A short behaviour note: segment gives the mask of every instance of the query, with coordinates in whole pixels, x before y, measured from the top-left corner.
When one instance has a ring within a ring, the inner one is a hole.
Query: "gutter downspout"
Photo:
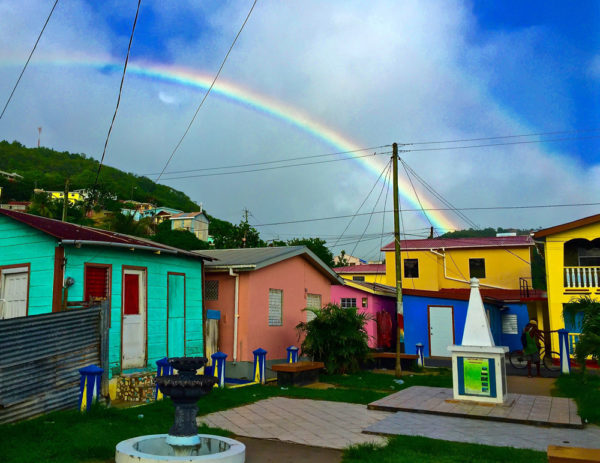
[[[237,355],[238,333],[239,305],[239,273],[234,273],[232,268],[229,268],[229,275],[235,278],[234,304],[234,329],[233,352],[233,363],[237,362]]]
[[[445,254],[445,250],[446,249],[442,248],[443,253],[439,253],[433,249],[428,250],[435,255],[442,257],[443,259],[444,278],[450,280],[468,284],[470,284],[470,282],[465,280],[455,278],[447,276],[446,258]],[[480,283],[480,286],[483,286],[496,289],[508,289],[506,288]]]

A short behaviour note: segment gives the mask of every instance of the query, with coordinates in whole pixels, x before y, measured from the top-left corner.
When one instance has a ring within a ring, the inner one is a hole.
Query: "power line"
[[[159,181],[184,139],[188,133],[196,118],[199,112],[211,91],[215,84],[232,50],[245,26],[258,0],[254,0],[254,1],[245,19],[224,58],[210,86],[201,101],[185,131],[176,145],[161,172],[158,176],[155,182]]]
[[[231,175],[243,173],[247,173],[271,170],[294,167],[328,163],[351,160],[356,159],[375,156],[377,155],[390,154],[387,152],[383,152],[379,153],[375,152],[375,153],[365,155],[342,158],[302,163],[290,164],[286,165],[244,170],[232,172],[223,172],[207,174],[200,174],[165,178],[164,180],[173,180],[193,178]]]
[[[404,212],[421,212],[422,210],[429,211],[444,211],[459,210],[463,211],[468,210],[502,210],[525,209],[557,208],[562,207],[575,207],[596,206],[600,205],[600,201],[593,203],[583,203],[561,204],[536,205],[522,206],[499,206],[481,207],[449,208],[435,208],[413,209],[404,209]],[[277,222],[262,224],[255,224],[254,227],[293,224],[298,223],[331,220],[353,217],[355,214],[347,214],[349,215],[344,215],[307,219],[303,219]],[[376,211],[372,214],[379,214],[390,212],[385,210],[383,211]],[[360,213],[355,216],[362,216],[371,214],[370,211],[366,213]]]
[[[294,161],[299,160],[330,156],[354,153],[364,151],[374,150],[389,147],[392,145],[382,145],[380,146],[361,148],[352,150],[305,156],[269,161],[232,165],[218,167],[214,167],[184,170],[180,171],[173,171],[165,172],[165,174],[169,174],[184,173],[217,170],[238,168],[272,164]],[[150,176],[157,175],[160,173],[150,173],[146,174],[142,174],[142,176]]]
[[[116,117],[120,103],[124,81],[126,73],[132,42],[140,8],[141,0],[138,0],[136,12],[131,32],[121,80],[118,95],[116,106],[113,115],[106,138],[101,159],[98,168],[94,184],[93,190],[97,189],[96,188],[101,170],[105,156],[109,140]]]
[[[33,47],[23,68],[12,90],[8,99],[5,104],[1,114],[0,115],[0,120],[1,120],[14,94],[25,71],[38,44],[58,2],[58,0],[56,0],[43,26]]]
[[[600,127],[595,129],[585,129],[567,130],[559,131],[543,132],[524,134],[487,137],[474,138],[462,139],[446,140],[438,141],[431,141],[413,142],[407,144],[409,145],[438,144],[446,143],[450,143],[467,142],[488,140],[501,139],[517,138],[524,137],[539,136],[554,135],[572,133],[582,133],[595,132],[600,131]]]

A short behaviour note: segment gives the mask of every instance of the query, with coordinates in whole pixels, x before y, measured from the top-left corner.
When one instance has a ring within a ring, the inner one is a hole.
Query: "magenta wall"
[[[394,298],[376,295],[347,286],[337,285],[331,285],[331,302],[336,304],[340,303],[341,298],[356,298],[360,311],[369,314],[373,320],[368,321],[366,327],[369,338],[369,347],[373,348],[377,347],[377,328],[375,318],[378,311],[388,311],[393,321],[395,318],[396,302]],[[367,297],[367,308],[362,307],[362,299]]]

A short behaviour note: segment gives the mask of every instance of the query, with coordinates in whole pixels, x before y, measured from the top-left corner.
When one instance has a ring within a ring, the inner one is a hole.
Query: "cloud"
[[[551,31],[538,28],[489,34],[482,31],[466,2],[416,2],[290,2],[260,1],[223,69],[222,78],[295,108],[361,146],[530,133],[547,128],[571,128],[574,102],[557,67],[563,59],[541,48]],[[88,7],[86,2],[76,2],[53,18],[35,56],[38,63],[49,56],[54,65],[31,64],[0,127],[0,138],[17,139],[33,147],[39,125],[43,125],[42,143],[53,148],[99,156],[116,100],[120,74],[82,65],[64,65],[58,57],[108,57],[120,63],[124,37],[107,24],[106,12]],[[600,194],[597,178],[598,166],[583,164],[569,145],[555,143],[402,153],[402,157],[421,177],[457,207],[470,207],[589,202]],[[384,209],[385,189],[373,183],[390,155],[380,156],[377,175],[352,160],[241,174],[166,180],[168,184],[187,193],[216,217],[239,222],[244,207],[251,209],[254,224],[353,214],[372,188],[373,192],[360,212]],[[207,100],[168,170],[192,173],[194,169],[253,163],[340,151],[337,147],[286,122],[212,95]],[[107,164],[142,174],[159,173],[199,104],[204,91],[128,74],[120,107],[107,155]],[[157,3],[149,3],[139,20],[153,13],[155,28],[135,37],[132,55],[135,64],[136,47],[158,42],[168,65],[214,76],[252,2],[178,3],[162,13]],[[29,1],[15,9],[9,1],[0,4],[0,61],[21,62],[45,18],[42,2]],[[465,211],[480,226],[548,226],[592,214],[595,208]],[[260,227],[265,237],[338,236],[348,223],[347,219]],[[403,214],[405,230],[423,232],[428,225],[417,212]],[[9,88],[18,74],[18,66],[0,66],[0,88]],[[384,227],[381,214],[373,217],[366,235],[392,230],[389,213]],[[204,27],[202,34],[174,33],[172,27],[186,27],[185,17]],[[368,217],[359,216],[346,232],[357,240],[367,225]],[[376,239],[359,246],[356,252],[370,258],[378,256]],[[113,21],[130,19],[115,1]],[[457,217],[447,213],[458,226],[466,226]],[[421,198],[429,194],[416,182]],[[445,145],[413,145],[413,149]]]

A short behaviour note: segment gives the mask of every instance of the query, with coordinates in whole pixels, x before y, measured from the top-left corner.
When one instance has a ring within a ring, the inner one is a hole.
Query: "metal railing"
[[[564,288],[588,288],[593,287],[595,288],[599,287],[600,279],[600,267],[593,267],[580,266],[576,267],[564,267]]]

